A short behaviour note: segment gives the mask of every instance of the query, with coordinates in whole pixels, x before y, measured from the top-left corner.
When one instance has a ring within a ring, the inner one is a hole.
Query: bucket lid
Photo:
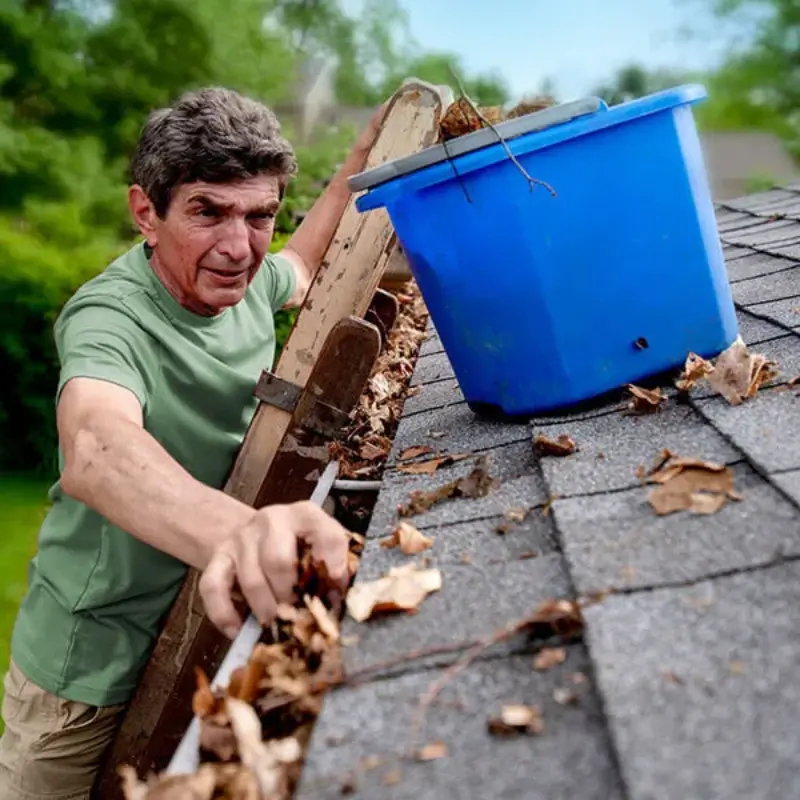
[[[362,191],[418,170],[497,143],[499,134],[506,140],[567,122],[578,117],[594,113],[607,106],[599,97],[588,97],[554,106],[494,125],[496,131],[486,127],[446,142],[431,146],[413,154],[389,161],[376,167],[354,175],[348,179],[348,187],[352,193]]]

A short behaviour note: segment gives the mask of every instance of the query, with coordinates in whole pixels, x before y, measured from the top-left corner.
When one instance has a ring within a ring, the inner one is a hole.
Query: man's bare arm
[[[219,629],[232,638],[242,624],[230,596],[235,583],[239,585],[253,613],[265,625],[273,620],[279,603],[292,602],[297,575],[297,541],[306,541],[319,561],[326,564],[330,576],[344,590],[348,581],[348,536],[343,526],[310,502],[268,506],[257,511],[221,491],[210,488],[186,472],[143,427],[141,406],[133,393],[112,383],[77,377],[66,384],[58,405],[58,429],[65,465],[61,480],[63,490],[136,538],[204,572],[198,585],[208,616]]]
[[[286,305],[290,307],[300,307],[329,246],[351,194],[347,184],[348,178],[363,169],[386,111],[388,104],[384,104],[376,111],[367,127],[359,138],[342,166],[315,203],[280,253],[288,259],[294,267],[297,279],[295,291]]]
[[[237,500],[196,480],[143,428],[142,411],[137,398],[129,390],[107,382],[85,378],[75,378],[68,383],[62,392],[57,411],[59,437],[65,461],[65,468],[61,480],[63,490],[135,537],[195,568],[205,569],[215,547],[249,522],[254,513],[253,509]]]

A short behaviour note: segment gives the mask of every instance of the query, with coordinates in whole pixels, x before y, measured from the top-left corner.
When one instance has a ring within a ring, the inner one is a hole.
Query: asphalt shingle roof
[[[429,476],[397,472],[396,456],[409,445],[426,444],[446,452],[487,453],[500,487],[481,499],[453,499],[409,520],[436,540],[426,555],[443,572],[443,589],[424,600],[417,614],[343,625],[345,667],[349,672],[386,663],[361,684],[330,692],[315,728],[298,798],[338,797],[346,784],[361,798],[572,798],[579,799],[782,798],[800,795],[800,425],[800,399],[788,382],[800,373],[800,183],[719,205],[718,219],[743,340],[778,363],[781,375],[751,400],[736,408],[711,393],[694,392],[688,405],[670,403],[657,415],[625,417],[620,401],[572,414],[508,424],[480,420],[467,408],[436,333],[423,344],[413,380],[422,390],[407,401],[369,530],[358,581],[373,579],[409,558],[378,544],[398,523],[397,507],[416,488],[429,489],[470,472],[472,458]],[[614,589],[613,593],[584,610],[586,628],[580,641],[566,644],[567,661],[545,673],[532,669],[532,655],[545,644],[523,633],[487,650],[448,684],[427,714],[421,741],[444,740],[450,755],[428,763],[406,758],[414,710],[425,691],[472,643],[529,614],[543,599]],[[666,446],[680,454],[731,464],[742,499],[709,516],[653,514],[634,472]],[[506,703],[539,705],[546,725],[542,735],[500,738],[489,735],[486,722]],[[530,439],[537,432],[572,435],[581,450],[565,459],[535,457]],[[461,643],[465,649],[392,664],[414,650]],[[522,507],[533,511],[503,536],[496,532],[506,510]],[[566,686],[579,694],[577,705],[558,705],[552,690]]]

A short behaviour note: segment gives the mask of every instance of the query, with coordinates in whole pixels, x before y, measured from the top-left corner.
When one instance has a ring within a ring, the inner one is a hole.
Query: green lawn
[[[51,483],[40,478],[16,475],[0,475],[0,521],[3,530],[0,539],[0,675],[4,676],[8,663],[10,638],[18,606],[26,588],[28,562],[35,551],[38,529],[47,507],[47,492]],[[2,687],[0,683],[0,697],[2,697]]]

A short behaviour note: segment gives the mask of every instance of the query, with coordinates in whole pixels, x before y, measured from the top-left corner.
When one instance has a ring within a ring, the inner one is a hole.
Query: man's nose
[[[238,262],[244,261],[250,256],[250,249],[249,232],[245,220],[238,218],[232,218],[226,226],[224,234],[217,246],[218,252],[233,261]]]

